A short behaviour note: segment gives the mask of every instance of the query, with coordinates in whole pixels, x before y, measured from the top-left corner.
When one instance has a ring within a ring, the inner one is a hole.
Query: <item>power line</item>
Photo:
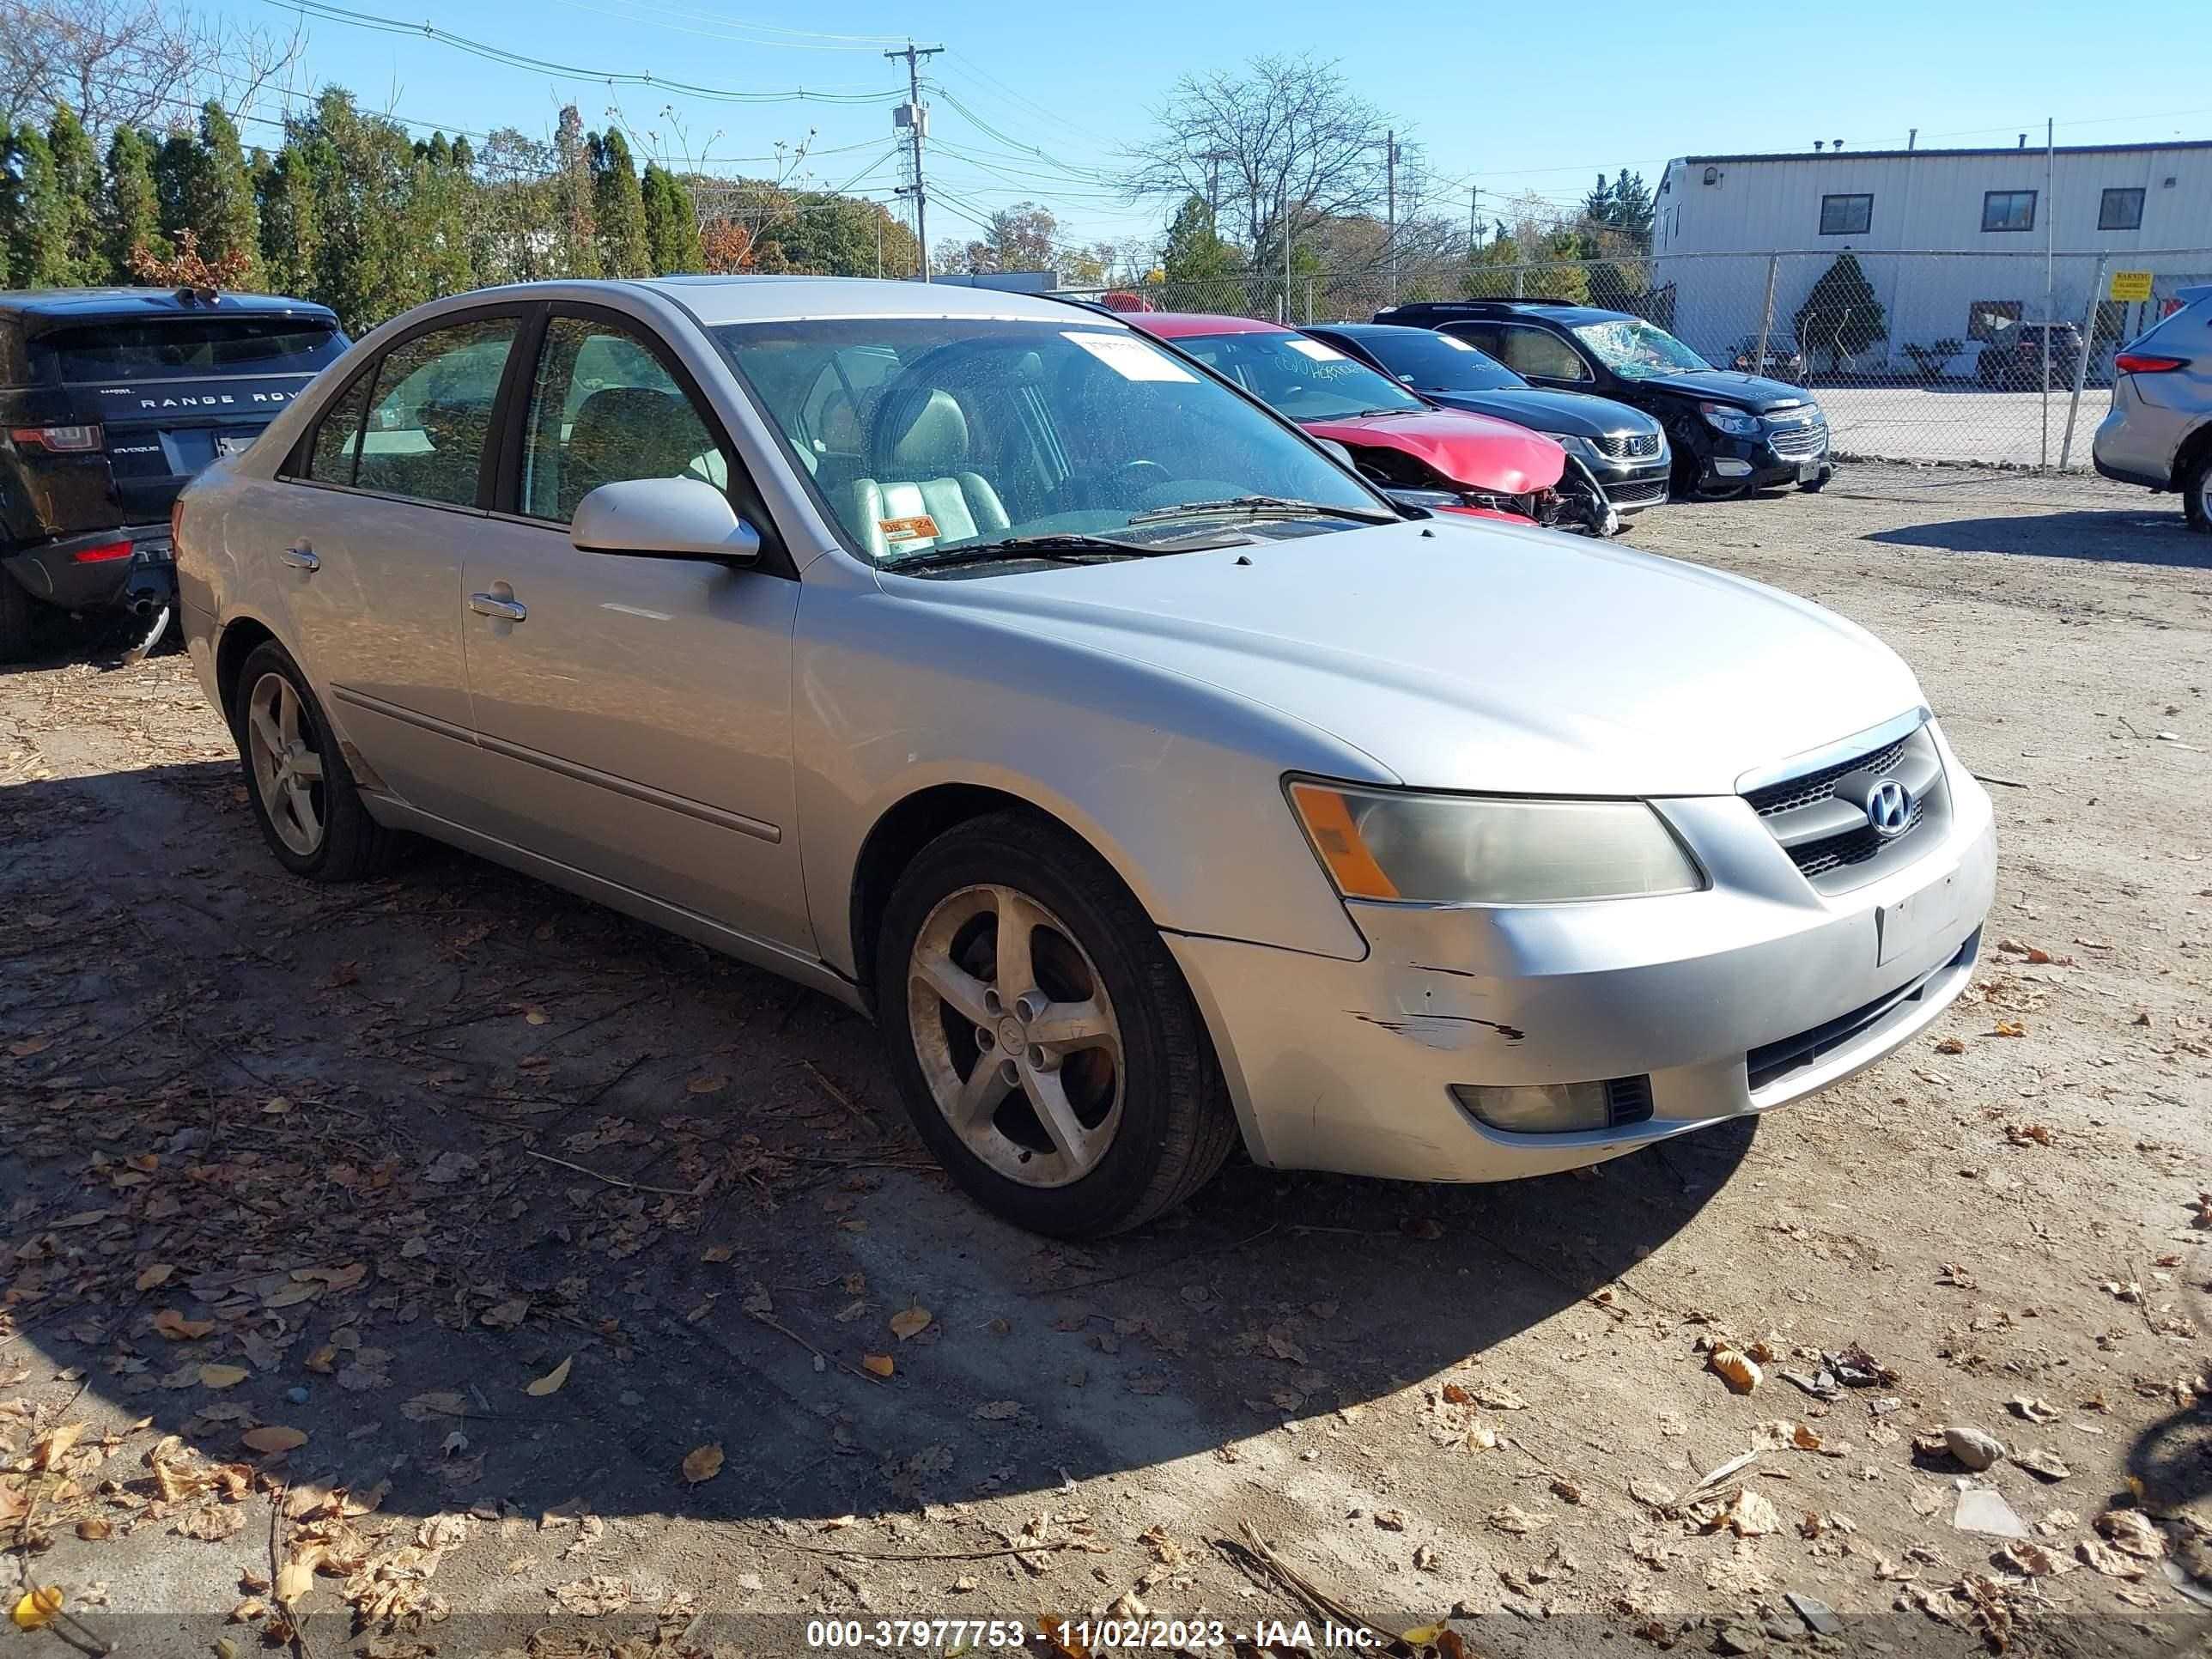
[[[647,72],[597,70],[544,59],[459,35],[427,22],[414,24],[344,9],[320,0],[264,0],[275,8],[378,32],[422,36],[490,62],[577,80],[615,85],[640,85],[714,101],[743,104],[811,102],[850,105],[880,104],[897,98],[896,90],[867,93],[795,90],[772,92],[714,88],[670,79]]]
[[[894,116],[895,124],[907,126],[910,141],[916,240],[919,249],[919,276],[924,285],[929,282],[929,265],[926,230],[927,192],[924,172],[924,148],[927,106],[922,102],[920,69],[922,60],[944,52],[943,46],[916,47],[910,39],[902,49],[884,51],[885,58],[904,58],[908,68],[908,100]]]
[[[584,0],[555,0],[569,9],[616,18],[623,21],[641,21],[677,33],[772,48],[824,52],[873,52],[883,41],[899,37],[823,35],[817,39],[778,40],[748,32],[756,29],[786,34],[813,35],[816,32],[782,30],[771,26],[718,17],[713,14],[671,6],[646,4],[638,0],[622,11],[586,3]],[[694,20],[689,22],[669,20]]]

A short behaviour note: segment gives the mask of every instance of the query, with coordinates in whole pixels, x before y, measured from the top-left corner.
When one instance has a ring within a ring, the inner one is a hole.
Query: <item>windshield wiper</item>
[[[1230,516],[1261,517],[1326,516],[1376,524],[1397,522],[1399,515],[1381,509],[1346,507],[1263,495],[1252,495],[1219,500],[1183,503],[1146,510],[1130,515],[1131,525],[1165,522],[1185,518]]]
[[[1049,532],[941,547],[900,559],[884,562],[883,568],[895,572],[943,568],[969,564],[1031,559],[1061,563],[1088,563],[1102,557],[1146,557],[1150,550],[1104,537],[1075,532]]]

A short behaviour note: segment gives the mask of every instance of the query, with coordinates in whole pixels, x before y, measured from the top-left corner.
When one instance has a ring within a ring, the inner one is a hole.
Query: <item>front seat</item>
[[[854,480],[852,525],[866,550],[875,556],[921,551],[940,542],[956,542],[1008,530],[1011,520],[995,489],[978,473],[968,469],[969,435],[967,419],[957,401],[944,390],[915,386],[888,390],[875,402],[869,422],[871,475]]]
[[[680,395],[653,387],[617,386],[592,392],[578,408],[566,444],[561,447],[556,494],[558,519],[570,520],[585,495],[604,483],[644,478],[691,477],[721,486],[720,459],[693,407]]]

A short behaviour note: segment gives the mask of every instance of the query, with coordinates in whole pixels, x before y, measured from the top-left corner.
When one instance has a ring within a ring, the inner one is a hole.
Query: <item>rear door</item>
[[[477,781],[492,834],[528,851],[811,957],[815,952],[799,869],[790,740],[791,647],[799,588],[733,447],[680,362],[644,325],[611,309],[557,305],[515,377],[499,511],[476,530],[465,551],[465,647],[483,764]],[[569,520],[585,494],[606,483],[668,477],[692,477],[726,489],[737,511],[769,538],[757,565],[579,552],[569,541]],[[836,420],[824,419],[817,459],[836,460],[844,452]]]
[[[464,551],[483,533],[494,468],[488,441],[510,349],[521,331],[526,309],[515,307],[442,318],[404,335],[333,397],[259,507],[230,514],[232,554],[277,571],[289,616],[287,641],[330,707],[331,714],[386,788],[412,806],[459,823],[474,823],[479,785],[462,642]]]

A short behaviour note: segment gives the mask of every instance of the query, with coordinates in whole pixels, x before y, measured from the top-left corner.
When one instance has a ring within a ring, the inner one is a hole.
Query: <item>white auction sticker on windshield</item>
[[[1288,343],[1291,349],[1317,361],[1346,361],[1344,354],[1322,343],[1306,338],[1291,338]]]
[[[1127,380],[1137,381],[1193,382],[1198,378],[1178,362],[1132,336],[1099,331],[1063,331],[1063,336]]]

